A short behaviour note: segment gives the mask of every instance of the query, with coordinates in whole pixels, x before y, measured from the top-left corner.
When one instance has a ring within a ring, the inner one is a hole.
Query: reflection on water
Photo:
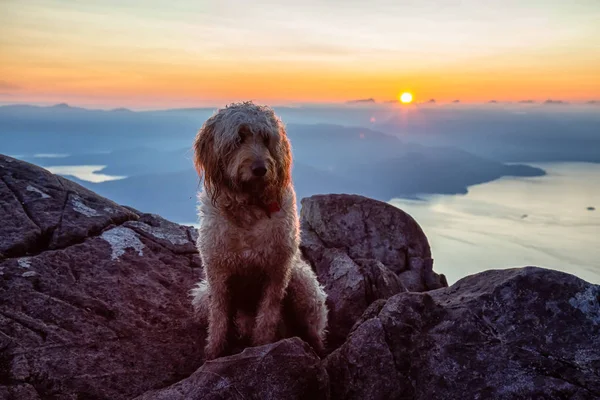
[[[104,165],[76,165],[74,166],[58,166],[44,167],[49,171],[55,174],[64,175],[69,175],[82,180],[95,183],[124,179],[128,176],[117,176],[98,173],[107,167]]]
[[[549,163],[535,165],[547,170],[548,176],[531,178],[507,178],[471,187],[467,195],[437,195],[425,197],[423,201],[394,199],[390,203],[404,210],[413,216],[422,227],[429,239],[433,253],[435,270],[446,275],[450,284],[464,276],[485,270],[531,265],[555,269],[574,274],[592,283],[600,283],[600,212],[596,210],[600,208],[600,164],[574,163]]]
[[[55,153],[38,153],[33,155],[34,158],[64,158],[69,157],[69,154]]]

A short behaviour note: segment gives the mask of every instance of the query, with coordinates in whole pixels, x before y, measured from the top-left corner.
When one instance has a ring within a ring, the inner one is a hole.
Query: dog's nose
[[[258,177],[262,177],[266,175],[267,169],[265,163],[261,161],[257,161],[253,163],[251,167],[253,175]]]

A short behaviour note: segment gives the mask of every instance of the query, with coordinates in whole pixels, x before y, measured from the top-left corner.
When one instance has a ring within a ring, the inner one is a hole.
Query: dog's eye
[[[242,129],[239,130],[238,133],[240,141],[240,142],[244,142],[246,140],[250,133],[247,129],[242,128]]]

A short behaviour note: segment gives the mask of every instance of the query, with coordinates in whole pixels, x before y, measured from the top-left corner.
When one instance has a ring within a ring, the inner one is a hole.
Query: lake
[[[123,179],[127,178],[127,176],[118,176],[99,173],[106,168],[106,165],[67,165],[65,166],[50,166],[44,168],[52,173],[65,176],[71,176],[88,182],[97,183]]]
[[[573,274],[593,283],[600,283],[600,164],[580,163],[540,163],[535,165],[547,171],[547,176],[531,178],[506,178],[470,187],[467,195],[436,195],[424,197],[420,200],[393,199],[390,203],[411,214],[422,227],[430,241],[435,270],[446,275],[450,284],[467,275],[490,269],[497,269],[533,265],[559,270]]]

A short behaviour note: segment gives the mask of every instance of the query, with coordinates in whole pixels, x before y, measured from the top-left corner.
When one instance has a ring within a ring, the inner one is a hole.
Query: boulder
[[[329,383],[327,373],[319,358],[308,345],[296,337],[260,347],[248,348],[241,353],[207,362],[189,377],[167,388],[149,392],[141,396],[136,400],[187,400],[248,399],[275,400],[284,399],[288,400],[301,399],[312,400],[329,399]]]
[[[408,291],[425,291],[448,286],[445,277],[434,272],[429,243],[424,233],[415,220],[403,211],[386,203],[356,195],[317,195],[302,200],[301,217],[302,240],[301,249],[305,257],[313,266],[328,295],[329,321],[328,348],[335,349],[344,341],[350,329],[373,301],[388,298],[398,293]]]
[[[390,204],[357,195],[334,194],[330,195],[317,195],[302,199],[301,218],[303,231],[314,232],[326,248],[343,248],[352,259],[376,259],[397,274],[408,270],[422,260],[431,260],[431,253],[429,243],[421,228],[411,216]]]
[[[346,342],[324,361],[330,378],[332,399],[560,399],[596,399],[600,397],[600,287],[561,272],[531,267],[516,269],[488,271],[464,278],[451,287],[424,293],[402,293],[373,304],[353,329]]]
[[[0,398],[16,399],[53,398],[129,399],[150,389],[163,387],[188,376],[202,363],[206,328],[194,321],[188,292],[201,276],[199,259],[194,246],[195,232],[192,228],[179,226],[158,217],[122,207],[44,169],[4,156],[0,157]]]

